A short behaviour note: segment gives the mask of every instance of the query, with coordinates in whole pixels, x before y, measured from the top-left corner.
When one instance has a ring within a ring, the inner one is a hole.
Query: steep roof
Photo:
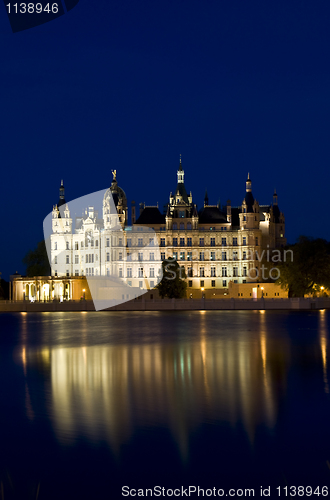
[[[188,197],[185,186],[183,182],[178,182],[175,193],[175,197],[178,194],[180,194],[182,197],[185,203],[187,204],[189,203],[188,198]]]
[[[227,220],[226,215],[222,212],[220,210],[217,206],[206,206],[200,210],[199,213],[199,223],[222,223],[227,222]]]
[[[135,224],[139,225],[150,224],[165,224],[165,215],[160,212],[158,208],[159,207],[149,206],[151,207],[146,206],[136,221]]]
[[[253,212],[254,197],[253,196],[251,191],[247,191],[245,196],[245,200],[247,207],[247,212],[249,213]]]

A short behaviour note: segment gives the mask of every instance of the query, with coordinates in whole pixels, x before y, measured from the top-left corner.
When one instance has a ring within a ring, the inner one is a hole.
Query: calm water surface
[[[70,498],[121,498],[121,487],[140,488],[159,485],[168,488],[193,485],[209,488],[239,488],[294,485],[324,486],[330,484],[330,399],[328,379],[329,335],[330,314],[326,311],[300,312],[254,311],[202,311],[198,312],[84,313],[5,313],[0,315],[0,474],[5,498],[37,498],[41,499]]]

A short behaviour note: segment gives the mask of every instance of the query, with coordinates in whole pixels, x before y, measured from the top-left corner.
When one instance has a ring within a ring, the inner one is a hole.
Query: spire
[[[246,183],[246,192],[251,192],[252,190],[252,184],[249,173],[248,172],[248,177]]]
[[[244,199],[243,202],[243,204],[245,200],[245,207],[244,207],[247,213],[252,212],[253,212],[254,198],[252,192],[252,181],[251,181],[249,173],[248,172],[248,177],[246,183],[246,194]],[[243,211],[243,207],[242,205],[242,209]]]
[[[273,205],[278,205],[278,195],[277,197],[276,189],[274,189],[273,200]]]
[[[207,190],[206,188],[205,192],[204,201],[204,207],[208,205],[209,203],[208,195]]]
[[[62,205],[66,204],[65,197],[65,190],[63,180],[61,180],[61,184],[59,190],[59,198],[58,207],[62,206]]]
[[[177,172],[177,182],[180,183],[184,183],[184,171],[182,167],[181,157],[181,153],[180,155],[180,159],[179,168]]]

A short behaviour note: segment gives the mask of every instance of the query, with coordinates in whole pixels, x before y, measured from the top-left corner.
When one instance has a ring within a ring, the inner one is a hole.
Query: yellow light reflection
[[[329,387],[327,373],[327,352],[328,334],[326,318],[326,312],[324,308],[318,312],[320,312],[320,316],[319,320],[320,324],[320,343],[322,358],[323,369],[323,373],[324,391],[329,394]]]

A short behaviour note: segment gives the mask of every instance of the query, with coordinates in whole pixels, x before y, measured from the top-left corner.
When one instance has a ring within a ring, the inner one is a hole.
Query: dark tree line
[[[26,265],[26,274],[28,277],[39,276],[50,276],[50,267],[46,247],[45,241],[43,239],[37,246],[34,250],[30,250],[23,259],[23,264]]]
[[[298,240],[296,244],[288,246],[285,250],[292,250],[293,257],[276,264],[280,272],[280,276],[277,282],[289,292],[289,296],[294,297],[302,297],[309,294],[315,294],[325,289],[330,290],[330,242],[323,239],[315,239],[302,236]]]

